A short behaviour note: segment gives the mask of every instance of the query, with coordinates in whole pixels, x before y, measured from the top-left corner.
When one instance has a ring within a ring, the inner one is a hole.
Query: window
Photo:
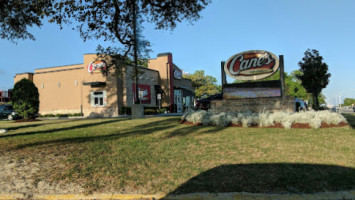
[[[94,107],[101,107],[106,106],[106,91],[94,91],[96,92],[91,92],[91,106]]]

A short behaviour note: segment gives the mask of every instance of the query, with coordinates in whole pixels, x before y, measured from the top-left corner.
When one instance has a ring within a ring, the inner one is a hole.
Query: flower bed
[[[347,121],[341,114],[328,111],[312,111],[293,113],[280,112],[272,113],[265,112],[261,113],[243,112],[238,113],[234,112],[229,112],[215,113],[202,110],[197,111],[193,111],[187,112],[181,117],[181,122],[183,123],[187,122],[191,124],[200,125],[230,126],[245,127],[270,127],[290,129],[291,128],[312,128],[316,129],[326,127],[332,127],[343,126],[347,125]]]

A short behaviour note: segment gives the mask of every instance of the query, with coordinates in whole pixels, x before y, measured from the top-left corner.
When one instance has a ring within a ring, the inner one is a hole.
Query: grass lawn
[[[105,119],[49,120],[27,123],[16,123],[0,120],[0,127],[9,129],[8,133],[0,135],[0,157],[5,156],[28,162],[37,162],[41,167],[35,182],[42,180],[55,182],[60,180],[79,184],[88,192],[114,192],[153,194],[157,192],[169,193],[210,192],[227,192],[304,193],[355,189],[355,115],[347,113],[346,117],[351,124],[347,127],[318,129],[291,129],[219,127],[190,126],[177,123],[178,117],[158,118],[151,118],[135,120],[120,118]]]

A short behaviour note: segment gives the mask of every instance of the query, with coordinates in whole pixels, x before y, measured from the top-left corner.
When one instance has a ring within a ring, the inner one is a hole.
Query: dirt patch
[[[348,126],[348,124],[343,122],[337,125],[333,124],[328,124],[324,122],[323,121],[320,128],[328,128],[341,127]],[[293,123],[290,128],[294,128],[311,129],[310,125],[309,124],[301,123]],[[249,127],[247,128],[279,128],[284,129],[284,128],[281,123],[276,123],[272,126],[260,127],[257,125],[252,125]],[[180,120],[178,123],[188,125],[197,126],[201,126],[202,124],[200,123],[196,124],[191,122],[185,121]],[[234,127],[244,127],[240,124],[231,124],[227,126]]]
[[[43,156],[41,162],[37,162],[29,157],[25,158],[22,156],[18,156],[0,155],[0,167],[1,171],[0,176],[0,189],[1,193],[8,194],[22,194],[24,199],[31,199],[34,194],[62,194],[83,193],[84,189],[80,186],[62,181],[49,181],[43,176],[43,172],[49,169],[53,168],[54,160],[48,157],[52,156]]]
[[[341,123],[337,125],[333,124],[329,124],[322,122],[321,127],[322,128],[328,128],[337,127],[341,127],[348,126],[348,124],[344,122],[341,122]]]
[[[188,125],[197,126],[201,126],[204,124],[200,123],[194,123],[187,121],[180,120],[178,123]]]

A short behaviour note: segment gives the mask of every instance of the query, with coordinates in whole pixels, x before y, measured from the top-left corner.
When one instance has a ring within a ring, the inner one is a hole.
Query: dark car
[[[0,105],[0,119],[6,119],[10,120],[17,119],[18,117],[17,113],[14,110],[12,106],[13,105],[3,104],[5,105]]]
[[[196,106],[195,104],[196,109],[208,110],[210,108],[210,104],[211,100],[222,99],[223,99],[223,95],[222,93],[218,93],[218,94],[213,95],[206,98],[205,98],[198,100],[197,99]]]

